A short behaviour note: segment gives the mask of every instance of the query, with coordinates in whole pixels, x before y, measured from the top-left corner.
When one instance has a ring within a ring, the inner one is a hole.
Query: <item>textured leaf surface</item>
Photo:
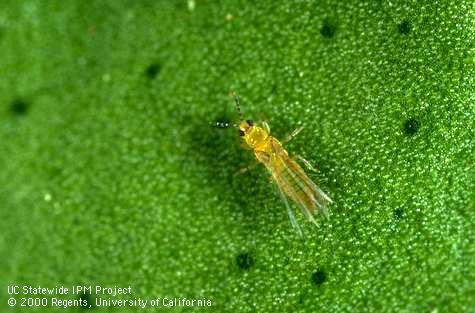
[[[177,297],[213,299],[212,308],[174,308],[166,312],[475,312],[474,226],[474,54],[475,18],[473,1],[290,1],[188,1],[120,1],[3,1],[0,5],[0,170],[1,289],[10,284],[45,285],[133,285],[133,298]],[[238,90],[246,118],[267,119],[276,138],[282,138],[301,123],[307,126],[287,147],[291,154],[302,154],[320,170],[311,177],[334,199],[330,221],[317,218],[318,229],[297,216],[308,238],[302,243],[290,226],[284,205],[269,184],[266,173],[261,169],[233,178],[233,173],[253,162],[251,153],[240,148],[235,130],[215,129],[213,123],[237,119],[229,91]],[[0,297],[3,312],[8,295],[3,290]]]

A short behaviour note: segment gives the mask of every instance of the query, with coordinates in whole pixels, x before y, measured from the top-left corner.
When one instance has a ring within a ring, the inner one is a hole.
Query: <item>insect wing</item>
[[[328,219],[329,215],[327,205],[333,201],[311,180],[297,162],[290,158],[282,160],[285,162],[288,175],[292,176],[293,181],[295,181],[294,186],[298,190],[295,194],[300,195],[296,201],[299,205],[302,211],[310,221],[316,224],[313,214],[316,208],[324,216]]]
[[[273,159],[270,163],[271,169],[270,169],[276,182],[281,188],[283,192],[298,204],[302,212],[312,223],[316,224],[313,214],[317,208],[321,214],[328,217],[327,204],[331,202],[330,198],[324,194],[322,190],[315,185],[296,161],[289,157],[278,142],[274,142],[272,145],[273,151]]]
[[[304,238],[303,232],[300,226],[297,221],[293,210],[289,204],[287,197],[279,185],[275,180],[274,184],[285,205],[286,206],[288,215],[291,223],[294,229],[298,234],[301,238]]]

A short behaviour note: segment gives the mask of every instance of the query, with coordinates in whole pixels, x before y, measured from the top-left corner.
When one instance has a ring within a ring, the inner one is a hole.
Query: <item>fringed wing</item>
[[[287,197],[281,187],[276,183],[275,185],[278,190],[278,192],[282,199],[286,207],[289,218],[292,226],[301,238],[304,238],[303,232],[296,218],[293,210],[289,204],[287,198]]]
[[[273,153],[270,161],[267,165],[270,171],[275,182],[288,197],[298,204],[302,212],[312,223],[316,224],[313,214],[316,210],[323,215],[328,218],[329,215],[327,207],[332,201],[323,191],[314,184],[297,162],[288,156],[278,142]]]

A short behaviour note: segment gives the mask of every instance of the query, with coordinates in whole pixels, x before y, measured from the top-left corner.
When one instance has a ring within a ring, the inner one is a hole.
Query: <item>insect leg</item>
[[[238,176],[243,174],[247,172],[256,168],[258,164],[259,163],[255,162],[250,165],[240,169],[240,170],[233,174],[233,176]]]
[[[283,144],[289,142],[291,140],[296,136],[304,129],[304,125],[301,125],[289,134],[282,142]]]
[[[252,149],[248,144],[243,141],[240,143],[241,148],[245,149],[246,150],[252,150]]]
[[[267,133],[270,133],[270,128],[269,124],[265,121],[263,121],[262,124],[263,127]]]
[[[313,167],[311,163],[300,155],[297,155],[296,158],[304,164],[306,168],[313,172],[318,172],[318,170],[314,167]]]

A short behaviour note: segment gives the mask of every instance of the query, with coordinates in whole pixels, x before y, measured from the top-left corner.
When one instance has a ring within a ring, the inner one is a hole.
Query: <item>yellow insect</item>
[[[328,205],[333,202],[321,189],[314,184],[294,158],[290,157],[280,141],[270,135],[270,130],[269,126],[266,122],[262,122],[260,127],[249,120],[243,119],[238,96],[234,93],[237,110],[240,116],[240,124],[236,125],[243,140],[244,147],[252,149],[258,162],[263,164],[269,172],[286,206],[291,223],[300,236],[304,235],[286,198],[289,198],[298,205],[302,212],[312,223],[316,224],[313,214],[317,211],[328,218]],[[304,127],[300,127],[295,130],[285,139],[281,142],[286,143],[299,133]],[[300,156],[295,157],[299,160],[310,170],[314,170],[310,163]],[[230,126],[221,124],[220,126]]]

